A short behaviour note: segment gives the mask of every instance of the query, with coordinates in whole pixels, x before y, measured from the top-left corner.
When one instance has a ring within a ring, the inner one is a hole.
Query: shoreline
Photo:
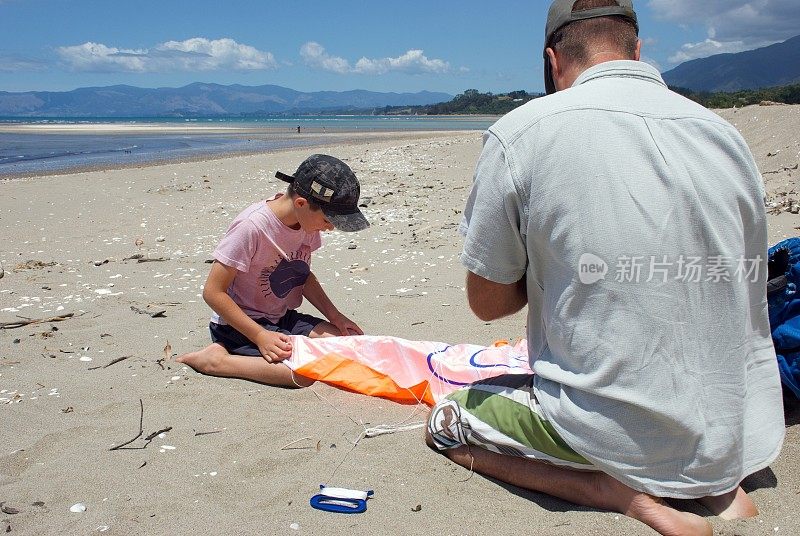
[[[146,168],[181,163],[209,162],[244,156],[253,156],[329,146],[333,144],[347,146],[373,141],[406,140],[422,137],[445,137],[462,133],[471,133],[480,131],[462,130],[449,131],[445,130],[436,131],[410,131],[350,132],[343,133],[335,132],[303,133],[298,137],[292,138],[293,142],[309,142],[266,150],[234,150],[217,153],[200,153],[193,155],[155,157],[142,162],[116,163],[112,164],[78,165],[51,170],[10,173],[0,169],[0,183],[43,177],[58,176],[105,171]],[[231,134],[245,134],[246,132],[238,130]],[[308,137],[308,134],[318,134],[314,137]]]

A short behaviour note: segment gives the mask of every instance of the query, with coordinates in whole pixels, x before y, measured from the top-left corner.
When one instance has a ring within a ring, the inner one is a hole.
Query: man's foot
[[[756,506],[746,493],[741,487],[737,487],[735,490],[719,496],[708,496],[697,500],[713,514],[727,520],[746,518],[757,516],[759,512]]]
[[[710,522],[695,514],[680,511],[669,506],[662,500],[644,493],[638,492],[603,473],[596,473],[598,496],[607,498],[608,503],[605,507],[622,513],[646,524],[661,534],[667,536],[711,536],[713,532]]]

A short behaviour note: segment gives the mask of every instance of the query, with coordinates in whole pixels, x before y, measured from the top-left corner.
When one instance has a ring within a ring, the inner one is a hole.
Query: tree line
[[[520,90],[502,94],[482,93],[475,89],[469,89],[447,102],[417,106],[388,106],[372,110],[372,114],[381,115],[502,115],[544,94],[540,93],[530,93]],[[678,87],[669,87],[674,91],[708,108],[731,108],[757,104],[766,101],[788,104],[800,104],[800,84],[732,92],[709,92],[695,91]]]

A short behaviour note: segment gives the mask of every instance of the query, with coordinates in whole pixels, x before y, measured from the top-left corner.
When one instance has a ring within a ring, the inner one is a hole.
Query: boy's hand
[[[363,330],[358,325],[340,312],[339,315],[329,320],[340,332],[342,336],[355,335],[364,335]]]
[[[263,329],[254,342],[257,346],[263,357],[268,363],[277,363],[291,357],[292,350],[292,346],[290,337],[284,334]]]

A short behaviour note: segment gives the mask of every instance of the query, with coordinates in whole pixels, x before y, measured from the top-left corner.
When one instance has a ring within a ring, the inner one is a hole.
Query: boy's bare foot
[[[727,520],[753,517],[758,515],[759,511],[747,494],[741,487],[737,487],[735,490],[719,496],[708,496],[697,500],[713,514]]]
[[[608,501],[607,508],[613,510],[621,512],[627,516],[638,520],[646,524],[661,534],[667,536],[710,536],[714,533],[709,522],[698,515],[677,510],[669,506],[662,500],[634,490],[616,480],[604,473],[596,473],[598,496],[605,497]]]
[[[212,344],[201,350],[184,354],[176,358],[176,361],[187,365],[199,372],[210,375],[219,375],[214,372],[220,370],[224,358],[229,355],[226,349],[221,345],[217,343]]]

